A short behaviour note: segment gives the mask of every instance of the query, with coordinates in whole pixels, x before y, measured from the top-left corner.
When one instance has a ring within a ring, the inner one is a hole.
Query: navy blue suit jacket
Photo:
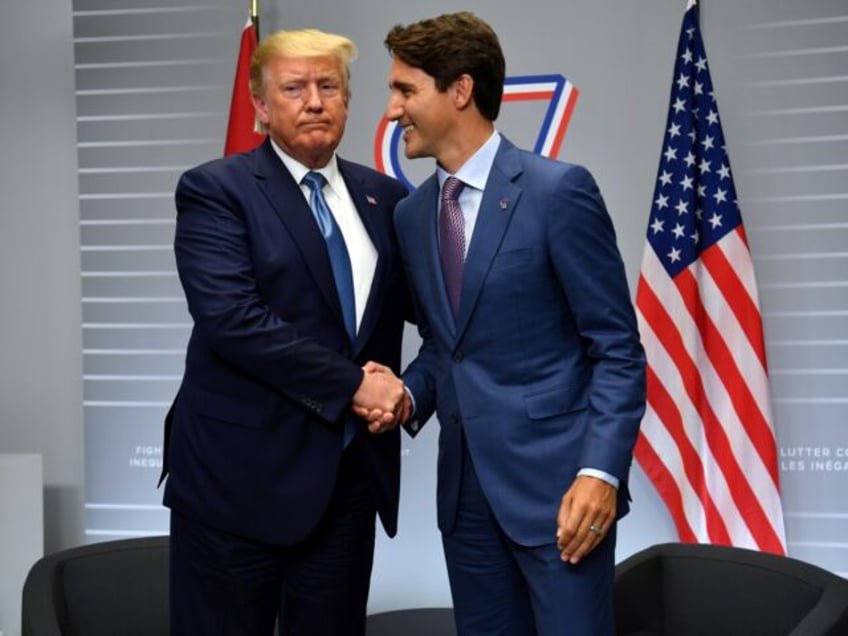
[[[183,174],[176,191],[177,218],[175,250],[178,271],[194,324],[187,350],[184,379],[166,422],[164,503],[176,511],[217,528],[271,544],[290,544],[306,538],[324,512],[333,488],[343,448],[342,431],[366,361],[375,360],[399,372],[401,340],[408,299],[392,225],[393,208],[407,190],[400,183],[369,168],[338,159],[339,169],[378,255],[375,277],[356,341],[351,345],[345,327],[324,240],[301,190],[267,141],[254,151],[209,162]],[[370,472],[370,484],[384,528],[391,537],[396,530],[399,483],[399,433],[369,435],[363,425],[357,432]]]
[[[434,174],[396,208],[395,221],[405,270],[418,312],[423,347],[403,376],[416,401],[416,418],[407,428],[413,435],[435,410],[441,426],[438,469],[438,518],[441,531],[450,533],[455,522],[462,461],[462,430],[485,495],[501,527],[515,541],[526,546],[553,543],[560,500],[581,467],[597,468],[620,479],[618,514],[628,511],[627,478],[645,399],[645,358],[612,224],[593,178],[583,167],[555,161],[518,149],[503,138],[487,183],[466,260],[458,319],[453,320],[439,262],[437,219],[438,181]]]

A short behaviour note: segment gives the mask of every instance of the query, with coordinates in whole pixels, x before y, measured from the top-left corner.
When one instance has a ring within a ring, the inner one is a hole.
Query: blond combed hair
[[[265,69],[276,58],[335,57],[344,71],[343,78],[345,96],[350,97],[350,63],[356,59],[357,48],[353,41],[344,36],[315,29],[301,29],[299,30],[282,30],[269,35],[260,42],[251,59],[249,78],[249,86],[252,95],[260,95],[265,87],[266,78]],[[256,117],[255,122],[255,130],[259,133],[267,133],[267,127]]]

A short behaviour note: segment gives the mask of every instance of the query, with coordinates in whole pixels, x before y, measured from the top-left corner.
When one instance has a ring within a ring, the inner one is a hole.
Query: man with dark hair
[[[628,511],[627,477],[645,400],[645,361],[613,226],[595,182],[586,169],[519,150],[495,130],[505,75],[504,57],[496,33],[475,15],[463,11],[393,28],[384,42],[392,55],[387,116],[402,127],[406,157],[435,157],[437,171],[396,208],[395,221],[403,263],[418,311],[421,350],[402,377],[413,398],[414,414],[404,425],[413,436],[435,410],[441,425],[438,468],[438,513],[459,635],[606,635],[614,633],[612,601],[616,520]]]

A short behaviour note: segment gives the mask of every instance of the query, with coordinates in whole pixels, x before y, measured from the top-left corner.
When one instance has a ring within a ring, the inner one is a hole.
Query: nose
[[[316,82],[311,82],[304,87],[303,98],[306,107],[312,110],[319,110],[323,109],[323,102],[320,90]]]
[[[389,97],[386,107],[385,116],[389,121],[396,121],[400,119],[403,113],[403,110],[400,98],[396,93],[392,92]]]

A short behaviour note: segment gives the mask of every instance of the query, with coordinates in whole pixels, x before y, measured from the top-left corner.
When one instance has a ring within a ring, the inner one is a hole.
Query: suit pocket
[[[526,247],[501,252],[496,255],[492,264],[492,269],[498,269],[515,267],[531,261],[533,256],[533,247]]]
[[[274,410],[261,403],[223,394],[216,394],[200,390],[195,390],[193,400],[195,414],[204,419],[250,428],[263,428],[267,426]]]
[[[526,395],[524,399],[527,418],[532,419],[544,419],[584,409],[588,404],[588,398],[585,385],[567,385],[541,391]]]

